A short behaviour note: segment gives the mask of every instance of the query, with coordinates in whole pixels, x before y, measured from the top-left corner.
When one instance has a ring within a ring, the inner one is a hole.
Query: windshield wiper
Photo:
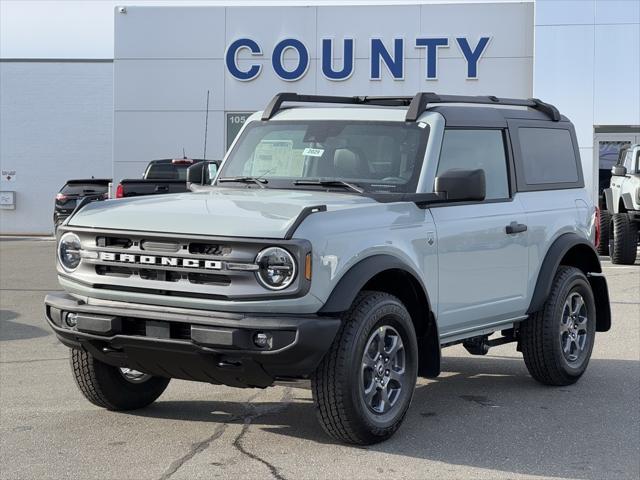
[[[364,193],[364,189],[354,184],[345,181],[339,180],[298,180],[294,182],[294,185],[314,185],[326,187],[340,187],[347,188],[355,192],[360,194]]]
[[[253,183],[257,185],[261,188],[267,188],[263,185],[269,182],[267,179],[249,176],[240,176],[236,177],[227,177],[216,180],[221,183],[226,182],[250,183]]]

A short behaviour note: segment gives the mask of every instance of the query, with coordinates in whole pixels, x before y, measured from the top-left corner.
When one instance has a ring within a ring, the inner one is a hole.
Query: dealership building
[[[68,178],[139,178],[149,160],[186,156],[202,158],[206,143],[206,158],[220,159],[249,114],[264,107],[274,94],[281,91],[337,95],[413,95],[420,90],[451,94],[535,97],[554,104],[575,123],[587,187],[597,196],[599,169],[610,169],[619,149],[631,143],[640,143],[640,0],[436,1],[226,1],[169,2],[165,1],[100,2],[8,0],[2,3],[0,30],[0,234],[51,234],[54,196]]]

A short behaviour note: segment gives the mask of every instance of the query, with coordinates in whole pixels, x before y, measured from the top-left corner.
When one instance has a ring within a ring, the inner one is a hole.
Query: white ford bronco
[[[621,153],[618,163],[612,167],[610,187],[604,190],[607,211],[610,223],[608,230],[609,254],[613,264],[634,264],[637,256],[638,236],[640,221],[640,143],[631,146]]]
[[[546,385],[567,385],[578,381],[588,365],[597,332],[608,331],[611,323],[607,285],[594,246],[597,236],[596,209],[585,187],[574,127],[555,107],[540,101],[418,93],[413,97],[342,97],[278,94],[265,109],[249,118],[211,181],[206,161],[193,166],[187,175],[193,192],[81,204],[58,231],[57,270],[64,293],[45,297],[47,322],[71,352],[71,366],[79,388],[90,402],[111,410],[141,409],[159,397],[172,377],[232,386],[264,388],[283,381],[310,380],[318,418],[328,435],[345,442],[368,445],[388,438],[398,429],[410,405],[417,377],[439,376],[442,348],[462,343],[471,354],[486,354],[490,347],[514,341],[534,379]],[[306,107],[284,108],[284,102],[304,103]]]

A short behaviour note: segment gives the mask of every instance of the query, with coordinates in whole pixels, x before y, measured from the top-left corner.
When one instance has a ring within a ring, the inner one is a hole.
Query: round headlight
[[[75,233],[67,232],[60,239],[58,247],[58,258],[63,268],[68,271],[72,271],[76,269],[80,263],[81,259],[80,251],[81,249],[81,245],[79,237]]]
[[[296,274],[296,266],[294,258],[287,250],[277,247],[270,247],[261,251],[256,258],[256,262],[259,267],[256,275],[260,283],[265,287],[272,290],[281,290],[289,286],[295,278]]]

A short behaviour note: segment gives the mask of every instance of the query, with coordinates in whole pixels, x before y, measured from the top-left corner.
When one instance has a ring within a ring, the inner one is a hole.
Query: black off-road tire
[[[636,223],[632,221],[627,213],[618,213],[612,215],[610,231],[611,238],[609,243],[610,257],[613,264],[633,265],[636,259],[638,242],[638,228]]]
[[[417,375],[418,352],[416,336],[410,315],[404,305],[395,297],[387,293],[369,291],[360,293],[349,310],[343,316],[343,322],[330,349],[312,377],[312,391],[318,419],[326,433],[336,440],[352,444],[368,445],[383,441],[391,437],[400,426],[408,409],[414,392]],[[405,375],[403,386],[396,402],[387,413],[376,414],[366,405],[361,389],[363,378],[362,368],[364,351],[372,335],[389,325],[398,332],[404,346],[405,352]]]
[[[72,349],[70,359],[71,367],[75,382],[86,399],[95,405],[110,410],[117,411],[132,410],[142,408],[154,402],[165,390],[170,380],[166,378],[150,376],[144,381],[136,383],[127,380],[121,373],[119,368],[111,366],[99,361],[86,351],[78,349]]]
[[[600,212],[600,241],[597,250],[598,254],[604,256],[609,256],[609,248],[611,219],[611,215],[607,209],[602,209]]]
[[[534,379],[543,384],[555,386],[563,386],[575,383],[585,372],[592,352],[595,336],[596,313],[594,297],[588,280],[584,273],[578,268],[566,266],[560,266],[554,278],[550,293],[542,310],[534,314],[522,323],[520,330],[520,345],[526,366],[529,372]],[[579,293],[584,301],[587,317],[587,337],[585,346],[581,356],[574,362],[569,361],[565,356],[562,349],[561,332],[561,325],[565,303],[569,296],[575,292]]]

